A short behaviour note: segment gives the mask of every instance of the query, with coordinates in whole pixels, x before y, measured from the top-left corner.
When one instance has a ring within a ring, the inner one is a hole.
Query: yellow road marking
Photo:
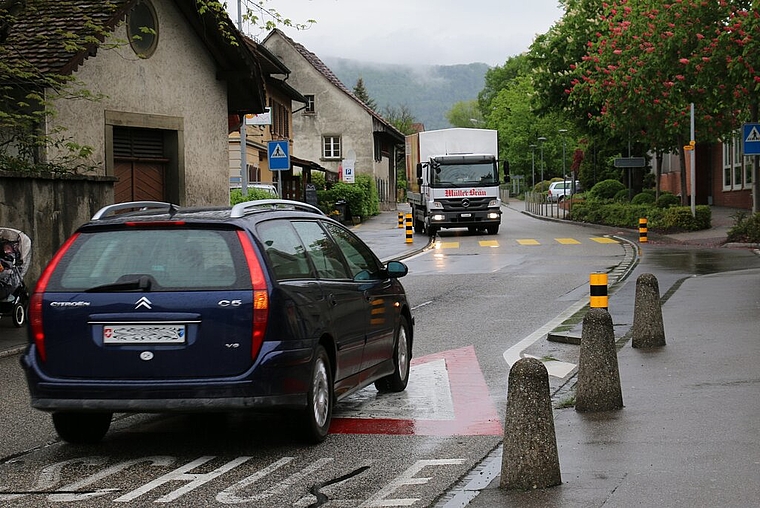
[[[498,241],[492,240],[489,240],[485,241],[479,241],[479,245],[482,247],[499,247],[499,245]]]
[[[598,243],[604,244],[609,243],[618,243],[618,241],[614,239],[605,237],[591,237],[590,239]]]
[[[540,244],[537,240],[533,239],[517,239],[519,240],[515,240],[521,245],[540,245]]]
[[[436,250],[437,249],[446,248],[459,248],[459,242],[447,242],[438,241],[435,245]]]
[[[561,244],[579,244],[582,243],[572,238],[555,238],[556,241]]]

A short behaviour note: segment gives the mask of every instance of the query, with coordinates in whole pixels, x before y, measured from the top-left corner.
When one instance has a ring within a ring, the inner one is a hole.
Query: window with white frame
[[[323,157],[326,159],[339,159],[341,156],[341,141],[339,136],[323,136]]]
[[[742,155],[741,132],[736,132],[731,138],[723,141],[723,190],[740,190],[745,188],[745,184],[751,183],[751,166],[749,162],[749,158]]]

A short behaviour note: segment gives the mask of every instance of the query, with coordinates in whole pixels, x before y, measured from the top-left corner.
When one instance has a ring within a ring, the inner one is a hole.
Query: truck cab
[[[426,163],[420,163],[417,168],[419,184],[425,199],[425,208],[430,211],[424,223],[416,226],[432,234],[443,228],[467,227],[470,231],[485,230],[490,234],[497,234],[501,220],[501,200],[499,196],[499,174],[497,162],[493,155],[485,154],[469,154],[465,155],[450,155],[433,157]]]

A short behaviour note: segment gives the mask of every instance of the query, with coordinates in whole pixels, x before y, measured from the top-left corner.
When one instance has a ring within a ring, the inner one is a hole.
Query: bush
[[[631,203],[635,205],[651,205],[655,203],[655,197],[653,193],[647,191],[640,193],[633,197]]]
[[[669,192],[663,192],[656,201],[656,206],[659,208],[667,208],[673,206],[678,206],[681,204],[680,199],[675,195]]]
[[[230,192],[230,205],[233,206],[236,204],[249,201],[267,199],[272,199],[273,195],[266,191],[262,189],[254,188],[249,188],[247,195],[244,199],[241,189],[232,189]]]
[[[700,205],[695,207],[695,216],[692,216],[691,208],[683,206],[674,206],[664,209],[662,220],[658,227],[668,231],[696,231],[710,228],[711,224],[711,209],[706,205]]]
[[[760,243],[760,212],[753,214],[741,211],[732,216],[735,222],[728,232],[727,239],[730,242],[745,243]]]
[[[619,180],[607,179],[599,182],[595,185],[592,188],[587,194],[590,199],[605,200],[612,200],[619,191],[627,189]]]
[[[379,199],[374,179],[371,175],[357,175],[354,183],[337,182],[329,190],[317,190],[318,201],[318,205],[324,212],[329,213],[334,210],[336,202],[341,199],[346,200],[350,215],[363,217],[365,218],[379,214]]]
[[[581,202],[579,203],[574,203],[571,212],[571,219],[577,221],[619,227],[623,227],[630,228],[637,227],[639,219],[650,215],[651,207],[646,205],[641,205],[635,206],[628,203],[617,203],[600,205],[597,203]]]
[[[629,201],[629,190],[627,189],[622,189],[616,193],[613,199],[614,202],[623,203],[625,203]]]

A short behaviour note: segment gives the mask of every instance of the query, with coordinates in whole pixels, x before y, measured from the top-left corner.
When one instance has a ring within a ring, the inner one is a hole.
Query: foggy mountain
[[[489,66],[485,63],[445,66],[416,66],[366,63],[353,60],[327,57],[322,59],[348,89],[352,91],[357,81],[361,77],[368,95],[377,103],[377,112],[382,115],[387,105],[397,109],[404,104],[410,110],[416,121],[424,123],[426,130],[430,130],[450,127],[445,115],[457,101],[477,100],[477,96],[484,86],[484,78]]]

